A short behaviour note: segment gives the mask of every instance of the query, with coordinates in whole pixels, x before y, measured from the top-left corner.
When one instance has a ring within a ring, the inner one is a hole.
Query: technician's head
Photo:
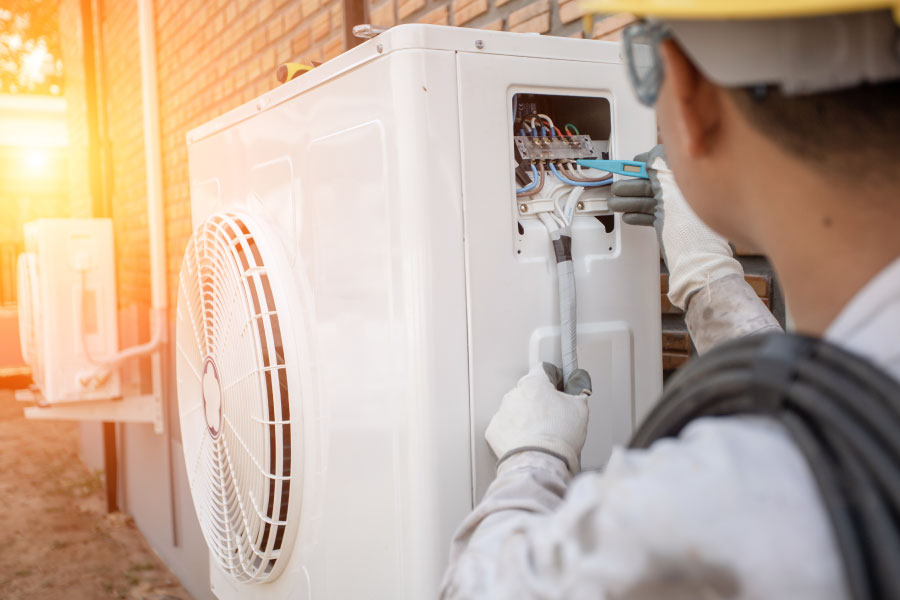
[[[859,184],[887,187],[900,185],[900,17],[900,0],[600,0],[604,13],[614,9],[652,16],[625,29],[622,48],[634,89],[642,102],[656,109],[669,164],[691,205],[702,219],[732,240],[756,244],[749,202],[759,202],[758,196],[740,193],[754,182],[734,182],[735,173],[770,173],[783,179],[786,173],[796,173],[798,179],[830,181],[840,188]],[[752,163],[757,169],[741,169]]]

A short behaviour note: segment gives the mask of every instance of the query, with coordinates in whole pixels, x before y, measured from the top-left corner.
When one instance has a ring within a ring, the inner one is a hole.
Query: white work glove
[[[572,372],[563,390],[562,377],[557,367],[548,363],[533,368],[503,399],[499,409],[490,422],[485,433],[485,438],[500,462],[515,454],[531,450],[542,451],[565,461],[570,471],[574,474],[580,470],[580,455],[584,445],[587,431],[588,413],[587,399],[591,392],[590,378],[586,371],[578,369]]]
[[[658,144],[650,152],[636,156],[635,160],[646,162],[649,179],[627,179],[614,182],[611,188],[612,196],[608,203],[610,211],[624,213],[623,222],[634,225],[654,225],[663,256],[669,271],[669,298],[673,305],[685,310],[690,297],[697,291],[711,282],[732,274],[743,276],[743,267],[734,258],[727,240],[713,231],[698,218],[685,200],[666,161],[663,146]]]

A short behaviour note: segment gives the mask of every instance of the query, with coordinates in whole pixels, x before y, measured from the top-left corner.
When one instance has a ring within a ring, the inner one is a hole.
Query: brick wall
[[[423,23],[471,27],[482,29],[537,33],[565,36],[583,37],[582,11],[577,4],[577,0],[453,0],[449,1],[435,0],[366,0],[370,24],[390,26],[402,23]],[[595,23],[591,36],[595,39],[616,39],[623,27],[634,19],[628,15],[616,15]]]
[[[70,217],[91,217],[91,205],[86,151],[88,144],[85,98],[85,84],[82,66],[83,54],[80,16],[77,0],[61,0],[60,5],[60,39],[62,59],[65,65],[65,90],[67,118],[69,133],[69,155],[68,164]]]

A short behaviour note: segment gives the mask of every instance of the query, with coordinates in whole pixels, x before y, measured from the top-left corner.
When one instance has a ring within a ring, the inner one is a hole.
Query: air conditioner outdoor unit
[[[105,219],[41,219],[25,224],[25,250],[18,261],[19,325],[23,356],[31,367],[39,405],[48,405],[112,399],[120,396],[120,378],[115,370],[99,369],[88,356],[103,356],[117,350],[117,336],[114,258],[111,220]]]
[[[602,467],[613,445],[627,441],[636,422],[651,408],[661,388],[659,257],[653,229],[625,225],[607,210],[608,186],[590,187],[569,207],[571,189],[543,168],[566,169],[565,179],[603,179],[571,162],[578,157],[628,158],[656,144],[655,116],[635,101],[614,43],[405,24],[384,33],[314,70],[188,133],[193,235],[186,249],[178,287],[176,339],[178,403],[186,467],[195,508],[210,551],[212,591],[220,598],[436,598],[452,533],[493,479],[495,461],[482,436],[504,393],[535,363],[561,360],[556,260],[543,220],[559,201],[576,214],[572,225],[580,363],[595,381],[584,468]],[[526,196],[532,178],[539,165],[548,177],[542,192]]]

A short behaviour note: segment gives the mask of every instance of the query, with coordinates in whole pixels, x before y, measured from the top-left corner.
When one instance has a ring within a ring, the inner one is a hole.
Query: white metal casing
[[[277,277],[295,298],[284,326],[296,339],[301,363],[288,365],[293,386],[291,414],[303,434],[292,460],[302,467],[302,493],[292,549],[283,572],[270,583],[238,583],[211,561],[211,586],[218,598],[435,598],[452,533],[492,480],[495,461],[482,435],[502,396],[533,363],[559,360],[555,264],[546,232],[537,220],[523,220],[524,236],[519,236],[512,175],[511,98],[516,92],[606,97],[612,105],[611,156],[629,158],[656,143],[654,115],[634,101],[615,44],[432,26],[404,25],[392,29],[316,69],[188,133],[193,227],[216,213],[246,214],[263,224],[288,265]],[[613,444],[626,442],[636,421],[651,408],[661,389],[658,249],[652,229],[617,225],[610,235],[591,217],[576,218],[573,249],[577,277],[580,363],[592,373],[591,423],[583,460],[585,468],[602,467]],[[206,427],[182,410],[182,433],[189,472]],[[179,390],[188,368],[179,354]]]
[[[32,266],[29,288],[31,305],[20,312],[20,318],[30,318],[31,322],[20,329],[31,329],[30,357],[34,382],[39,389],[41,404],[52,404],[111,399],[120,396],[120,379],[117,371],[98,367],[89,361],[84,348],[93,356],[104,356],[117,351],[116,299],[112,224],[110,219],[40,219],[24,225],[26,259],[19,264]],[[84,344],[80,339],[84,327]],[[83,302],[78,302],[83,289]]]

